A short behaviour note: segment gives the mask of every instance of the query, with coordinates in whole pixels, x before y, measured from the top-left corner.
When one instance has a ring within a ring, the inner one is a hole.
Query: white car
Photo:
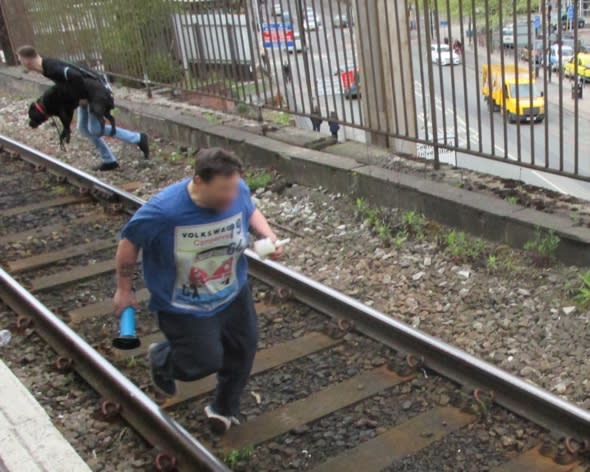
[[[449,45],[445,44],[431,44],[431,59],[434,64],[443,65],[454,65],[461,64],[461,55],[459,54],[453,53]]]
[[[273,12],[274,16],[282,16],[282,7],[280,3],[275,3],[273,6]]]
[[[316,20],[314,16],[308,16],[304,18],[304,29],[308,31],[312,31],[317,30],[317,29],[319,25]]]
[[[286,50],[290,53],[296,53],[301,52],[303,51],[303,47],[300,33],[298,32],[294,32],[294,38],[293,45],[288,45]]]

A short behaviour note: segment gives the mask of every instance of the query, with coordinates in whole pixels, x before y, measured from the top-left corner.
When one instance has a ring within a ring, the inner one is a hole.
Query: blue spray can
[[[140,346],[141,343],[136,334],[136,311],[134,307],[128,305],[122,312],[120,316],[119,331],[119,336],[113,339],[112,343],[115,348],[123,350],[135,349]]]

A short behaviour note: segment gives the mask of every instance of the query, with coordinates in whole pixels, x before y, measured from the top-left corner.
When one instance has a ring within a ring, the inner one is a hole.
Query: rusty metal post
[[[5,53],[6,61],[11,65],[16,65],[16,59],[15,52],[18,47],[24,44],[29,44],[34,45],[34,35],[32,27],[28,17],[26,8],[23,1],[17,0],[0,0],[0,44]]]

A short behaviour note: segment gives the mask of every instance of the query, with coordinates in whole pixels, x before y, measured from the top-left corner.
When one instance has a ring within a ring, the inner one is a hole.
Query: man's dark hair
[[[17,51],[18,56],[29,59],[32,59],[38,56],[38,52],[37,51],[33,46],[27,45],[23,45],[18,48]]]
[[[219,148],[202,149],[197,153],[194,170],[195,170],[195,176],[199,176],[204,182],[210,182],[216,176],[222,176],[229,177],[237,173],[241,174],[243,170],[243,165],[241,159],[232,152]]]

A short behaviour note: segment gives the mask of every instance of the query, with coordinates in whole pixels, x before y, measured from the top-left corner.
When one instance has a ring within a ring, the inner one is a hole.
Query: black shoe
[[[95,171],[108,171],[113,170],[118,168],[119,166],[118,162],[114,161],[116,162],[106,162],[94,168]]]
[[[176,392],[176,386],[175,381],[164,377],[158,372],[154,368],[152,360],[152,356],[154,351],[158,345],[157,343],[154,343],[149,346],[148,351],[148,361],[150,364],[150,370],[152,381],[157,390],[162,394],[168,397],[172,397]]]
[[[140,136],[140,140],[138,144],[138,146],[143,153],[145,159],[149,159],[149,143],[147,134],[141,132]]]

